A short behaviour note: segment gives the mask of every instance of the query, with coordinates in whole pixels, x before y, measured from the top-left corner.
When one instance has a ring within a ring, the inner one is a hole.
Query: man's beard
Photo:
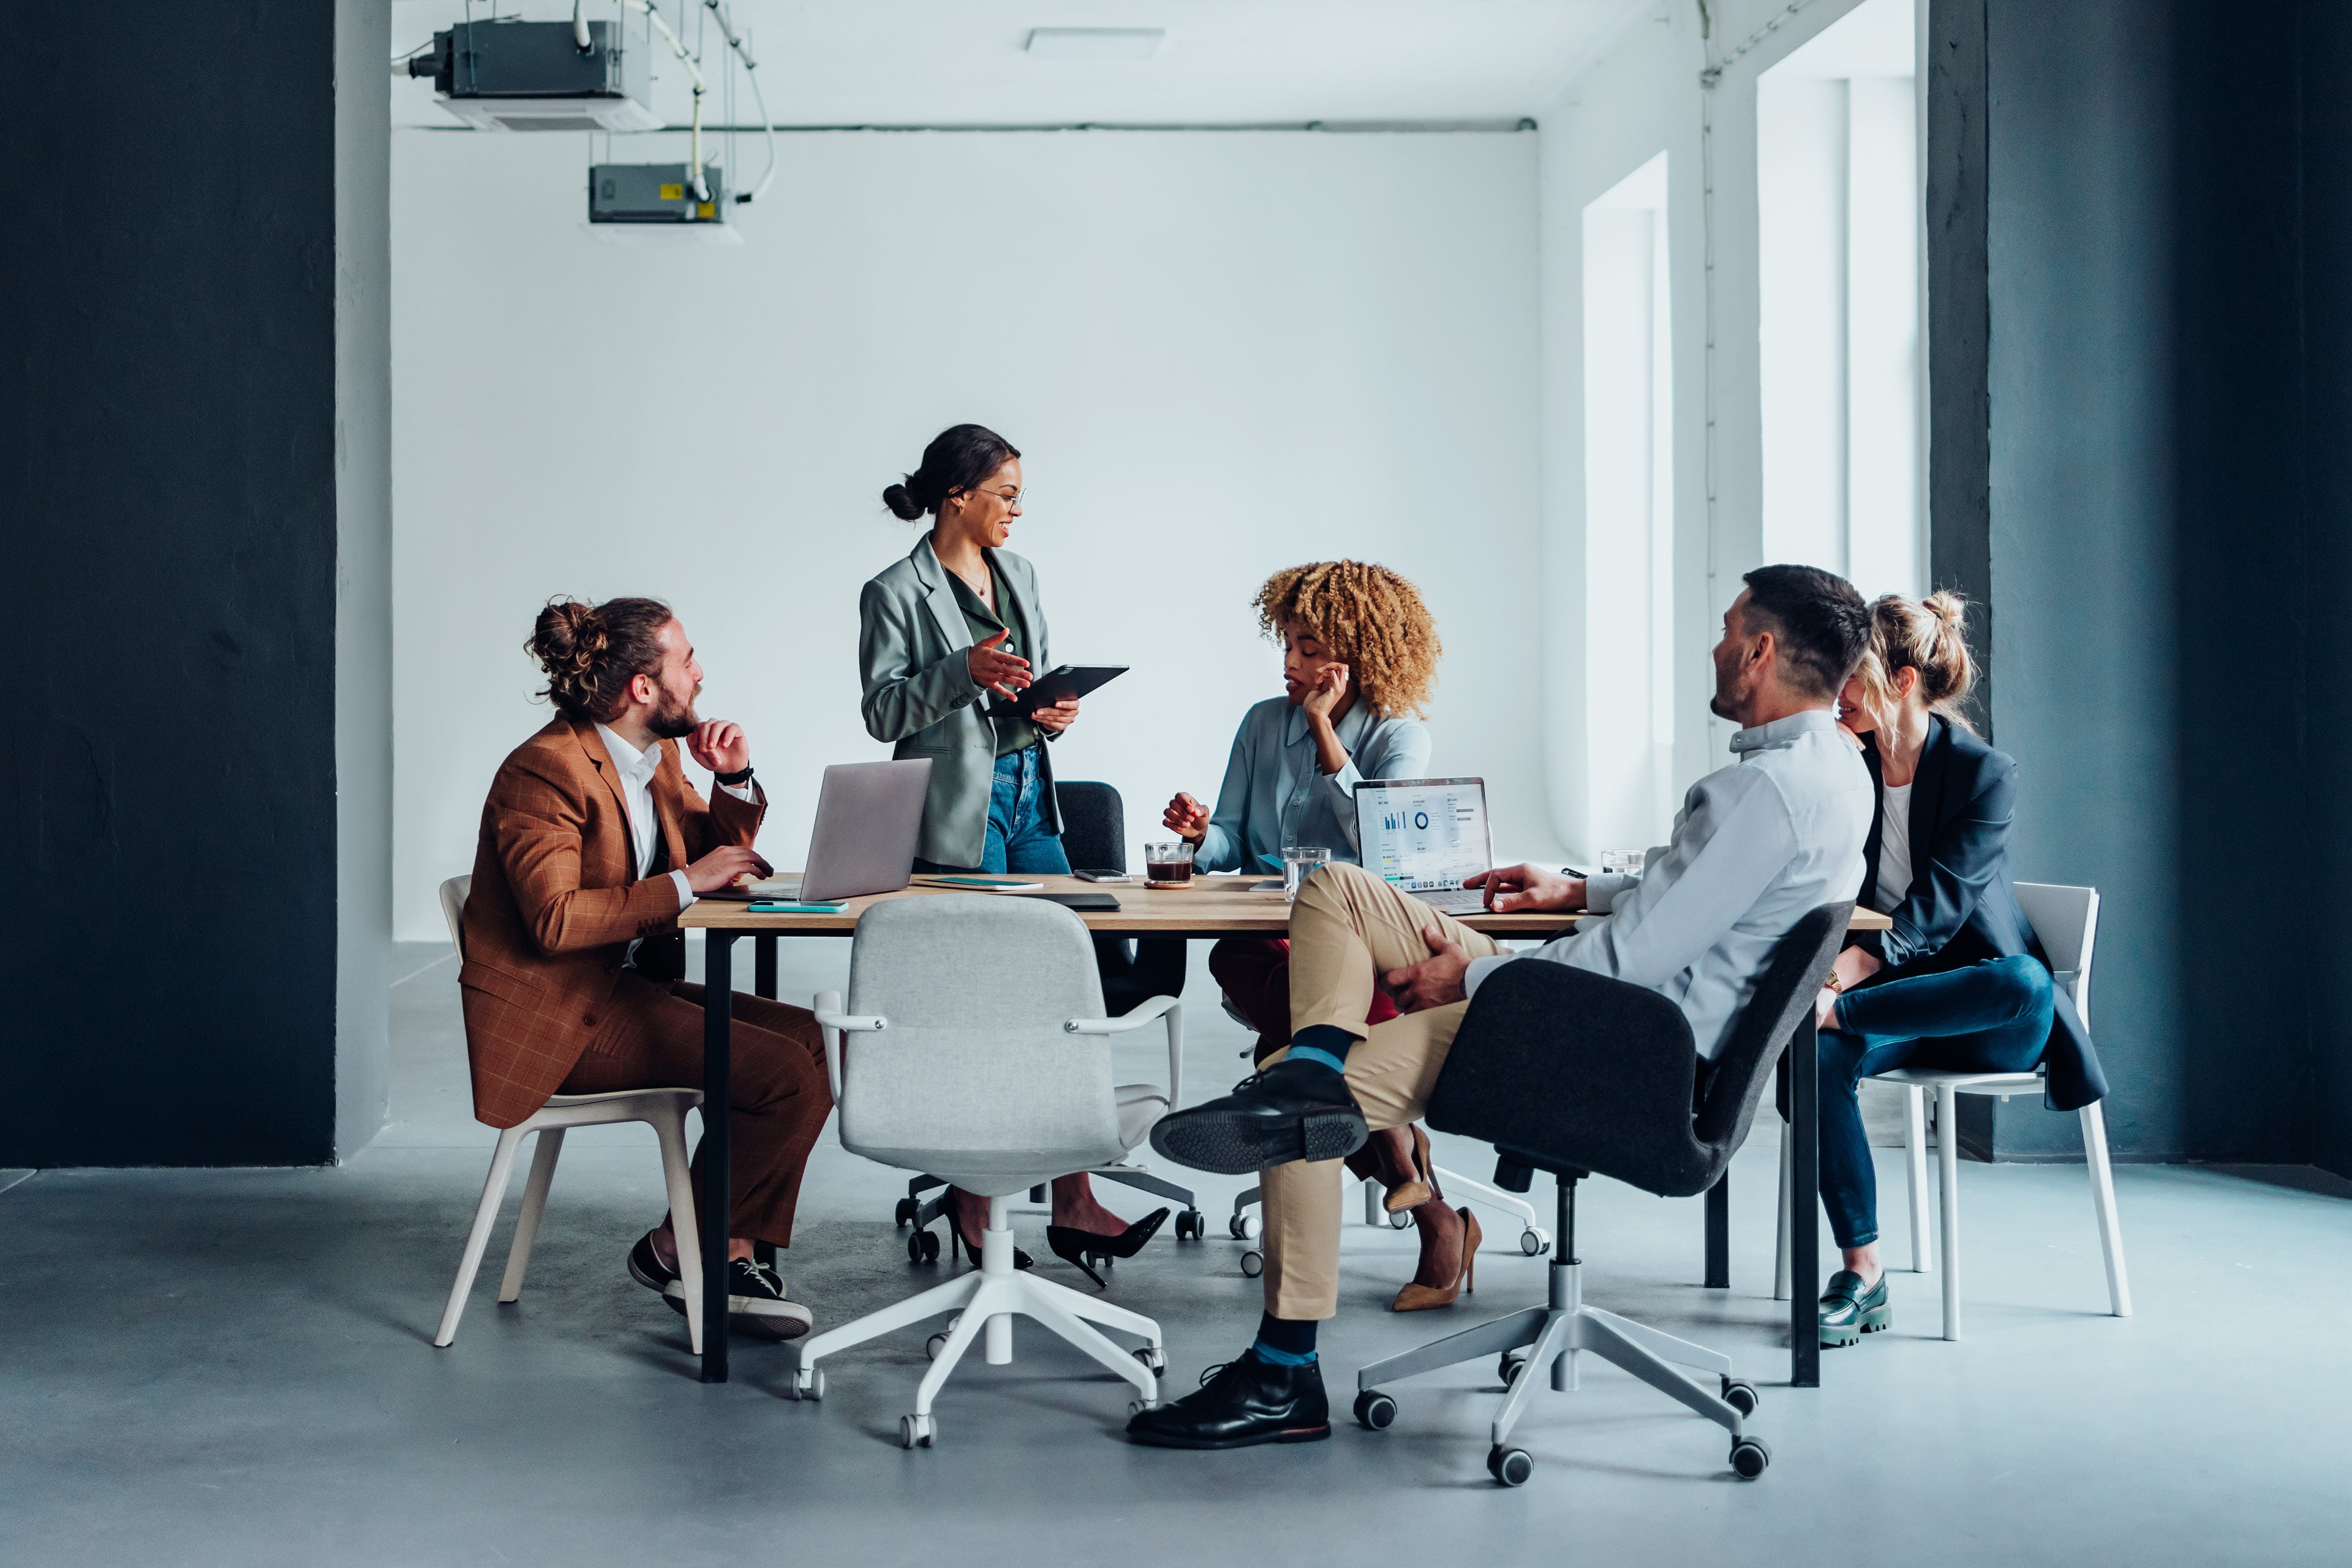
[[[647,720],[647,727],[653,734],[661,739],[678,740],[690,735],[699,723],[695,712],[693,697],[673,701],[665,691],[662,701]]]

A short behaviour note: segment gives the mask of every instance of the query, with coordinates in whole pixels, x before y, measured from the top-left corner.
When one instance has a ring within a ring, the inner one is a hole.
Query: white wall
[[[1012,546],[1039,563],[1056,658],[1137,667],[1095,699],[1055,757],[1062,775],[1117,784],[1139,841],[1172,790],[1214,791],[1240,709],[1278,690],[1278,655],[1255,637],[1246,603],[1271,569],[1340,553],[1387,562],[1421,584],[1445,638],[1433,765],[1489,780],[1500,854],[1557,854],[1545,804],[1538,704],[1536,138],[1506,134],[1112,133],[855,134],[787,137],[774,195],[741,216],[749,244],[723,252],[609,248],[582,233],[583,140],[405,130],[394,137],[395,925],[402,939],[437,940],[436,880],[469,868],[483,793],[500,756],[543,721],[521,643],[547,595],[654,593],[677,605],[709,673],[702,711],[744,721],[774,804],[761,847],[787,866],[803,857],[820,765],[884,754],[856,718],[856,590],[916,538],[877,500],[943,425],[979,419],[1023,447],[1032,500]]]
[[[1701,37],[1698,6],[1663,4],[1592,62],[1539,114],[1542,265],[1543,664],[1548,799],[1556,830],[1578,855],[1630,845],[1591,843],[1591,777],[1614,764],[1612,739],[1584,693],[1590,624],[1582,220],[1587,207],[1663,152],[1667,157],[1666,219],[1671,380],[1673,791],[1727,761],[1728,726],[1707,714],[1713,682],[1708,653],[1743,573],[1765,562],[1757,89],[1759,76],[1853,9],[1853,0],[1723,0],[1711,5],[1712,36]],[[1711,90],[1700,85],[1710,67],[1719,71]]]

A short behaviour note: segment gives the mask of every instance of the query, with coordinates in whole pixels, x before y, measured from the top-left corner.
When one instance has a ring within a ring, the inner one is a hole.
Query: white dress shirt
[[[1856,897],[1864,876],[1864,848],[1873,815],[1872,784],[1865,765],[1824,709],[1809,710],[1738,732],[1729,743],[1738,761],[1704,777],[1689,790],[1667,846],[1649,850],[1643,873],[1588,878],[1587,909],[1606,915],[1524,957],[1563,963],[1657,990],[1683,1008],[1701,1055],[1715,1058],[1776,945],[1812,908]],[[1475,960],[1465,977],[1469,994],[1513,954]]]
[[[618,773],[632,835],[635,875],[641,880],[650,874],[659,826],[649,786],[663,759],[659,742],[641,752],[601,722],[595,728]],[[668,874],[676,886],[681,911],[698,900],[684,868],[673,868]],[[742,785],[721,785],[730,795],[749,804],[758,803],[756,780]],[[625,963],[632,965],[640,940],[631,942]]]

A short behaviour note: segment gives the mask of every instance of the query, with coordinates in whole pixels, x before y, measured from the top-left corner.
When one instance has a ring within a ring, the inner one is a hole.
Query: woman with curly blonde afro
[[[1414,584],[1383,565],[1340,559],[1286,568],[1267,579],[1254,602],[1259,627],[1283,646],[1285,695],[1254,704],[1242,720],[1213,813],[1189,793],[1172,797],[1162,821],[1195,846],[1195,864],[1203,869],[1279,874],[1286,847],[1323,846],[1336,861],[1360,860],[1352,791],[1360,779],[1426,777],[1432,742],[1419,717],[1429,701],[1442,647],[1433,620]],[[1430,1163],[1427,1135],[1417,1126],[1377,1133],[1348,1163],[1356,1176],[1382,1183],[1390,1213],[1412,1211],[1420,1233],[1421,1266],[1393,1303],[1402,1311],[1452,1302],[1476,1244],[1464,1216],[1443,1202]],[[1230,1007],[1258,1030],[1260,1060],[1289,1042],[1288,943],[1276,940],[1229,938],[1215,943],[1208,961]],[[1368,1023],[1397,1016],[1385,994],[1376,995]]]

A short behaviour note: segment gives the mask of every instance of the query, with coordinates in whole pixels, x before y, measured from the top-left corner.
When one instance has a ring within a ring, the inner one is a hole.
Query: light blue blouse
[[[1279,695],[1251,706],[1237,731],[1210,825],[1193,859],[1201,869],[1280,873],[1285,847],[1320,846],[1330,849],[1332,859],[1354,863],[1360,859],[1352,789],[1362,779],[1426,777],[1431,743],[1426,727],[1411,718],[1379,716],[1360,701],[1336,722],[1336,732],[1350,761],[1337,775],[1321,773],[1304,711]]]

